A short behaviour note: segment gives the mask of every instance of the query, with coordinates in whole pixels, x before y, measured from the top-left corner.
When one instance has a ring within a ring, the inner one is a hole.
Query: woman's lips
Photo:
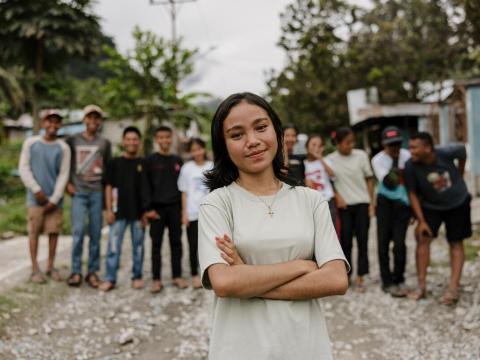
[[[252,153],[248,155],[247,154],[247,158],[254,159],[261,157],[265,152],[267,150],[260,150],[262,151],[257,151]]]

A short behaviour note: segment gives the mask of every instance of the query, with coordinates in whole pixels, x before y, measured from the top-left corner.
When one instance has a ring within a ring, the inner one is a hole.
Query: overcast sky
[[[198,0],[180,5],[177,23],[177,34],[185,39],[184,44],[190,48],[197,47],[200,51],[199,58],[195,65],[195,73],[184,86],[190,91],[205,91],[222,98],[234,92],[243,91],[250,91],[261,94],[265,92],[266,71],[272,68],[281,69],[285,63],[285,55],[276,44],[280,36],[280,14],[292,0]],[[150,5],[150,0],[99,0],[94,8],[102,20],[102,25],[105,33],[113,37],[121,53],[133,47],[132,30],[137,24],[143,30],[150,30],[169,39],[171,35],[171,23],[167,6]],[[367,3],[369,0],[362,0],[355,3]]]

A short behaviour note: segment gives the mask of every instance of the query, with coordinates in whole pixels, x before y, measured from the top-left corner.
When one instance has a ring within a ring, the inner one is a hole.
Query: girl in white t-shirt
[[[279,359],[332,359],[329,339],[320,299],[327,296],[344,294],[348,286],[347,271],[343,253],[330,218],[328,203],[318,192],[306,187],[290,185],[283,174],[284,159],[281,122],[271,106],[259,96],[249,93],[238,93],[230,96],[219,105],[212,122],[212,141],[214,156],[214,168],[206,174],[207,184],[212,192],[203,199],[199,212],[199,257],[203,286],[215,292],[208,360]]]
[[[207,159],[205,142],[199,138],[192,138],[189,143],[189,148],[192,158],[192,160],[185,163],[181,169],[178,180],[178,187],[182,194],[182,223],[186,226],[188,239],[191,271],[193,288],[201,288],[201,282],[198,273],[198,210],[202,199],[208,192],[208,188],[204,185],[205,180],[204,173],[212,168],[213,163]]]
[[[311,135],[306,142],[307,156],[306,160],[304,161],[305,169],[305,184],[309,187],[320,192],[320,193],[328,200],[333,223],[335,224],[335,216],[336,210],[334,197],[334,193],[330,179],[334,177],[334,173],[328,160],[323,157],[324,146],[322,137],[319,135]]]

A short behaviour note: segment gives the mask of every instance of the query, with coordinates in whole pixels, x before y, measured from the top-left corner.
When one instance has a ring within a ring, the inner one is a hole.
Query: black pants
[[[161,255],[161,250],[165,226],[168,227],[171,255],[172,277],[174,278],[182,276],[181,260],[182,260],[181,226],[181,203],[168,205],[156,206],[155,209],[161,217],[151,223],[150,234],[152,241],[152,278],[155,280],[161,280],[161,274],[162,264]]]
[[[191,271],[191,275],[194,276],[198,275],[198,265],[199,267],[198,258],[198,221],[190,221],[190,222],[187,228],[187,235],[189,246],[189,256]]]
[[[351,257],[354,233],[357,240],[358,252],[357,267],[357,275],[362,276],[369,273],[368,250],[368,233],[370,221],[368,211],[368,204],[358,204],[354,205],[350,205],[345,209],[339,209],[340,225],[340,240],[342,248],[347,260],[350,264],[353,272],[353,265]]]
[[[376,212],[377,220],[377,229],[378,251],[379,262],[382,285],[385,287],[402,283],[405,281],[404,275],[406,263],[406,252],[405,237],[411,215],[411,211],[409,207],[398,201],[391,200],[379,194],[377,201],[377,208]],[[393,273],[390,269],[390,265],[389,246],[393,239]]]

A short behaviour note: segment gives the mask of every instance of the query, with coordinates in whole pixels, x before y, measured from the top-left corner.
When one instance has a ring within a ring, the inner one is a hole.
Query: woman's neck
[[[205,164],[206,160],[206,159],[203,158],[201,159],[194,160],[195,164],[199,166],[203,166]]]
[[[245,189],[257,195],[262,196],[274,195],[279,189],[280,185],[280,181],[276,177],[273,172],[273,168],[270,168],[261,173],[256,174],[246,173],[239,170],[239,176],[236,182]]]
[[[314,161],[318,159],[317,157],[316,157],[312,154],[307,154],[307,161]]]

